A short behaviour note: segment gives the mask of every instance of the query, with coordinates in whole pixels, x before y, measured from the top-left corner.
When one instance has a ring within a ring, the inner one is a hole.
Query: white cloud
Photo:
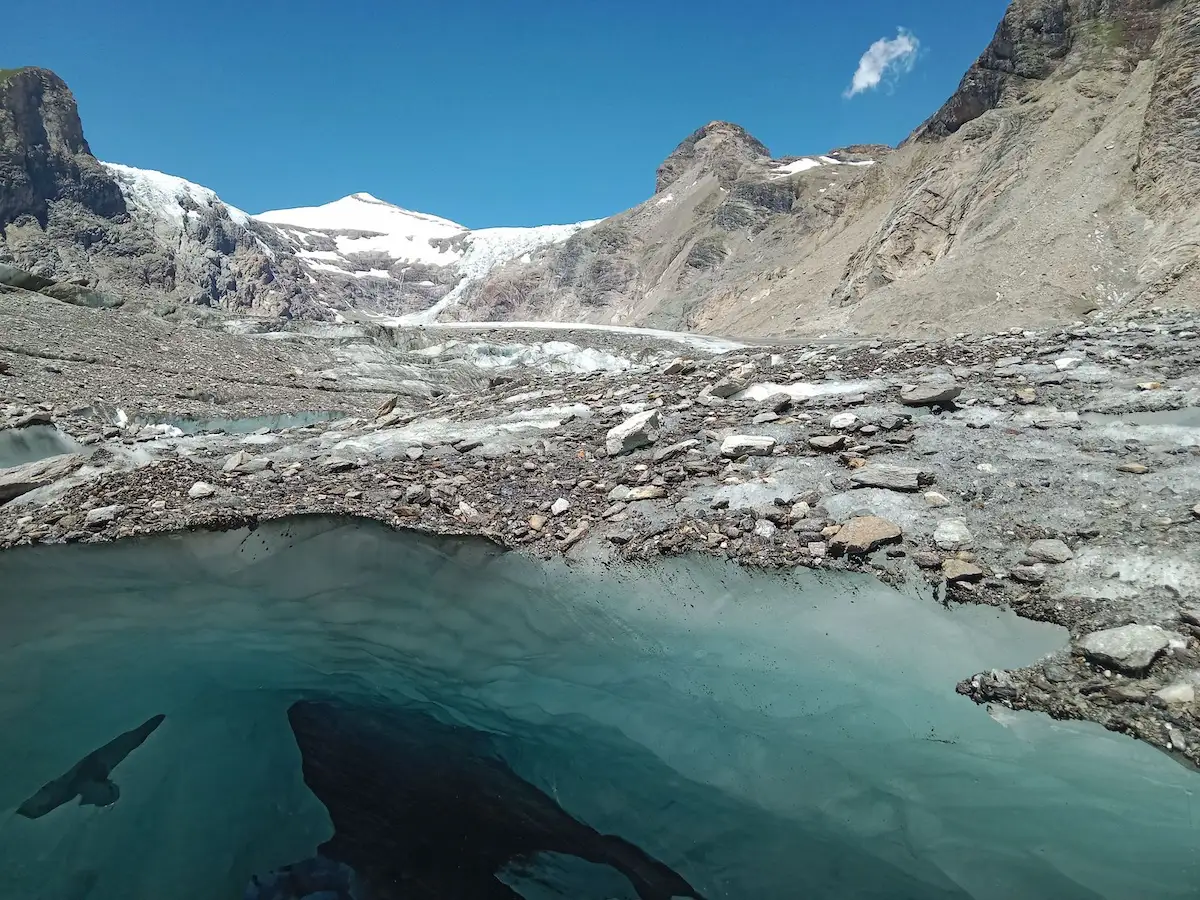
[[[848,98],[877,87],[886,75],[896,75],[911,71],[916,61],[920,43],[916,36],[905,28],[899,28],[897,36],[893,39],[882,38],[873,43],[861,58],[851,84],[846,90],[844,96]]]

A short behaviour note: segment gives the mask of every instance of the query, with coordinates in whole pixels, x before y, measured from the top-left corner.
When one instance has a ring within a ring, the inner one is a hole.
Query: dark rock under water
[[[694,895],[716,900],[856,897],[883,900],[1149,900],[1193,897],[1200,882],[1193,775],[1142,744],[1087,726],[977,707],[953,692],[963,673],[1023,664],[1060,644],[1062,633],[984,608],[944,609],[926,597],[893,591],[869,579],[803,571],[787,577],[750,573],[707,560],[669,560],[644,568],[542,564],[477,541],[399,534],[372,524],[312,517],[219,534],[195,533],[101,545],[24,548],[0,556],[0,812],[0,900],[211,900],[217,898],[364,900],[429,896],[601,900]],[[33,796],[138,722],[167,718],[109,774],[120,796],[105,806],[63,802],[34,819],[14,813]]]
[[[329,810],[335,833],[318,851],[325,857],[348,865],[364,877],[378,900],[433,900],[456,897],[502,900],[521,896],[495,877],[513,864],[528,863],[539,852],[557,853],[612,867],[628,878],[641,900],[701,899],[693,887],[672,870],[617,835],[603,835],[572,817],[544,792],[515,774],[484,733],[443,723],[425,712],[397,707],[368,708],[327,701],[298,701],[287,712],[302,757],[305,782]]]

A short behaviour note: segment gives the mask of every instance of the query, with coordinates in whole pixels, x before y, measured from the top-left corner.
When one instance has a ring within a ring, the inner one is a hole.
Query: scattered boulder
[[[1189,682],[1176,682],[1162,688],[1154,693],[1154,696],[1167,705],[1183,705],[1193,703],[1195,699],[1195,686]]]
[[[43,410],[36,410],[19,417],[12,422],[10,427],[16,429],[20,429],[36,425],[49,425],[53,423],[53,418],[50,412]]]
[[[655,499],[661,499],[667,497],[667,491],[664,487],[657,485],[643,485],[630,489],[624,500],[631,502]]]
[[[662,370],[662,374],[667,376],[687,374],[695,371],[696,365],[693,361],[681,357],[677,357]]]
[[[1149,471],[1148,467],[1140,463],[1132,462],[1122,464],[1117,467],[1117,471],[1130,474],[1141,475],[1145,474]]]
[[[843,435],[819,435],[808,438],[808,445],[814,449],[825,452],[834,452],[842,450],[846,443],[846,437]]]
[[[919,488],[920,469],[880,463],[862,467],[851,473],[850,480],[855,487],[868,487],[915,493]]]
[[[261,457],[255,457],[243,450],[235,453],[228,457],[223,466],[223,471],[229,473],[250,474],[264,471],[272,467],[271,461]]]
[[[900,541],[902,534],[901,528],[889,520],[874,516],[865,516],[849,519],[833,536],[829,543],[830,550],[836,554],[864,555],[882,546]]]
[[[834,415],[830,420],[829,425],[832,429],[844,430],[852,428],[858,423],[859,419],[857,414],[847,412]]]
[[[1031,565],[1018,565],[1013,568],[1010,573],[1010,577],[1014,580],[1025,584],[1038,585],[1044,583],[1047,577],[1047,568],[1045,564],[1039,563]]]
[[[230,472],[237,470],[243,465],[247,463],[254,457],[245,450],[240,450],[229,456],[226,460],[223,466],[223,471]]]
[[[609,430],[606,437],[606,449],[610,456],[621,455],[655,443],[660,436],[662,425],[662,418],[658,410],[648,410],[634,415],[628,419]]]
[[[413,483],[406,486],[404,498],[407,504],[425,505],[431,502],[431,493],[427,485],[419,483]]]
[[[393,412],[399,400],[399,395],[393,395],[377,407],[374,418],[379,419]]]
[[[95,508],[88,511],[85,517],[85,524],[91,527],[101,527],[114,521],[120,514],[124,512],[124,506],[116,504]]]
[[[941,508],[951,505],[951,501],[940,492],[932,491],[924,493],[924,499],[927,505],[932,508]]]
[[[942,406],[952,403],[961,393],[964,388],[952,380],[938,380],[912,385],[906,385],[902,387],[899,396],[900,401],[903,405],[915,407]]]
[[[1127,674],[1142,674],[1155,659],[1169,647],[1173,634],[1160,627],[1152,625],[1131,624],[1087,634],[1080,639],[1077,645],[1087,659],[1097,664]]]
[[[585,521],[580,523],[567,534],[560,542],[560,547],[565,550],[577,543],[589,532],[589,524]]]
[[[553,502],[550,509],[551,514],[555,516],[560,516],[567,512],[571,507],[570,501],[565,498],[560,497]]]
[[[1055,539],[1036,540],[1027,548],[1027,554],[1036,559],[1050,563],[1065,563],[1074,557],[1074,553],[1063,541]]]
[[[943,576],[948,583],[969,582],[979,582],[984,576],[983,569],[972,563],[952,557],[942,561],[941,568]]]
[[[778,392],[767,397],[763,403],[766,408],[772,412],[779,414],[786,412],[792,408],[795,402],[791,395],[784,392]]]
[[[690,450],[699,446],[700,442],[694,438],[665,447],[658,448],[653,451],[652,457],[655,462],[662,462],[667,461],[683,454]]]
[[[217,488],[207,482],[197,481],[189,488],[188,493],[189,498],[194,499],[202,499],[210,497],[216,494]]]
[[[933,569],[940,568],[942,560],[939,554],[926,550],[919,550],[914,553],[912,558],[918,567],[925,569]]]
[[[730,435],[723,440],[720,450],[721,455],[727,458],[737,458],[743,456],[767,456],[772,454],[776,445],[775,439],[770,437],[749,435]]]
[[[754,534],[759,537],[765,539],[771,539],[777,534],[777,526],[768,519],[763,518],[756,521],[754,529]]]
[[[940,521],[935,529],[933,537],[936,546],[945,551],[956,551],[968,549],[973,545],[973,535],[969,529],[965,520],[961,518],[951,518]]]
[[[707,388],[707,393],[712,396],[722,399],[726,399],[746,389],[748,385],[747,381],[743,379],[734,377],[726,377]]]

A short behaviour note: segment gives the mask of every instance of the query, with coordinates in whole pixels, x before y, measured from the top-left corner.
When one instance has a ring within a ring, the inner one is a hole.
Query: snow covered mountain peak
[[[596,222],[529,227],[504,227],[473,230],[449,219],[402,208],[363,191],[321,205],[274,210],[252,216],[223,202],[214,191],[174,175],[104,162],[104,167],[116,182],[133,217],[176,253],[185,245],[199,284],[232,285],[268,299],[250,301],[273,310],[283,301],[304,309],[308,315],[336,314],[353,310],[424,318],[456,302],[468,287],[501,265],[562,241]],[[199,272],[209,261],[219,276]],[[241,255],[245,260],[234,265],[232,258]]]
[[[314,231],[369,231],[381,234],[428,237],[447,237],[467,230],[464,226],[443,218],[402,208],[361,191],[319,206],[267,211],[254,216],[256,220],[276,225],[291,226]]]

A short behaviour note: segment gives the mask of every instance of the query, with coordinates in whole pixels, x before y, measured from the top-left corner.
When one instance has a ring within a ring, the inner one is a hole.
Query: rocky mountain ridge
[[[470,229],[358,194],[322,206],[247,216],[205,188],[159,173],[100,163],[90,153],[67,85],[44,69],[9,70],[0,82],[0,177],[15,186],[0,207],[0,261],[54,281],[68,278],[174,316],[212,310],[265,317],[334,320],[363,313],[417,320],[548,320],[625,324],[746,336],[821,333],[927,333],[1072,321],[1096,309],[1194,305],[1200,292],[1200,129],[1200,90],[1196,72],[1200,38],[1200,6],[1180,0],[1013,0],[994,37],[949,100],[897,148],[855,145],[820,156],[772,158],[766,146],[732,122],[710,122],[685,139],[657,169],[654,194],[641,204],[604,220],[534,229]]]
[[[0,261],[48,283],[72,282],[144,303],[167,315],[207,310],[255,316],[328,320],[358,312],[421,315],[494,265],[566,237],[591,223],[535,228],[470,229],[444,219],[404,210],[366,194],[356,194],[320,207],[269,212],[254,217],[225,202],[210,189],[172,175],[96,160],[85,140],[75,100],[64,81],[46,69],[6,70],[0,83],[0,183],[13,187],[0,195]]]
[[[1093,310],[1155,305],[1194,306],[1200,281],[1200,220],[1194,200],[1200,185],[1200,78],[1200,5],[1172,0],[1014,0],[991,41],[950,99],[892,153],[863,147],[878,166],[773,168],[765,147],[734,125],[716,122],[688,137],[660,169],[653,198],[523,265],[507,265],[465,291],[461,318],[548,318],[679,327],[737,335],[962,331],[1074,320]]]

